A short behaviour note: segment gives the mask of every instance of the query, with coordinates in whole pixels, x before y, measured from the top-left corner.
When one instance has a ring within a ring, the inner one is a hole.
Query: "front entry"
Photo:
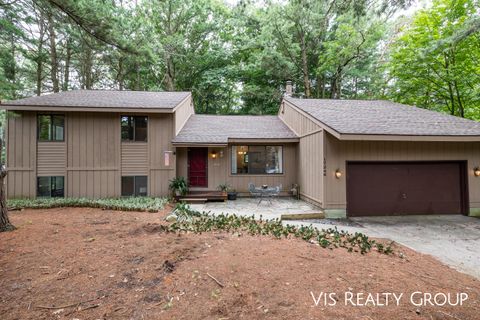
[[[208,187],[208,172],[207,168],[208,164],[208,148],[188,148],[188,177],[189,187]]]

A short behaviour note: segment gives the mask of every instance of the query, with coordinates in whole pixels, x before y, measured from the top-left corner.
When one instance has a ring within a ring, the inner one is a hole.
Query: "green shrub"
[[[188,192],[188,186],[187,182],[185,178],[180,176],[181,177],[176,177],[170,180],[169,183],[169,189],[173,194],[174,195],[178,192],[179,194],[183,196],[187,194]]]
[[[217,186],[217,190],[224,192],[228,192],[231,188],[231,186],[225,182],[226,183],[222,183]]]
[[[374,248],[380,253],[389,254],[393,252],[391,246],[380,243],[370,239],[366,235],[359,233],[351,234],[345,231],[334,228],[324,229],[320,230],[312,226],[302,226],[298,227],[290,225],[283,225],[281,221],[277,219],[271,220],[256,220],[254,216],[248,217],[224,214],[216,215],[212,215],[207,212],[200,212],[193,210],[187,204],[178,204],[175,209],[175,213],[182,218],[162,229],[167,232],[190,232],[199,233],[215,231],[236,232],[240,233],[244,232],[253,235],[270,235],[276,238],[283,238],[294,237],[302,239],[311,243],[315,243],[324,248],[334,249],[335,248],[344,248],[351,252],[357,252],[364,254],[370,251]]]
[[[168,202],[167,198],[135,197],[130,197],[126,198],[112,198],[98,199],[76,198],[49,198],[27,199],[7,199],[7,205],[10,210],[15,210],[28,208],[41,209],[63,207],[86,207],[106,209],[110,210],[133,211],[143,211],[156,212],[164,208]]]

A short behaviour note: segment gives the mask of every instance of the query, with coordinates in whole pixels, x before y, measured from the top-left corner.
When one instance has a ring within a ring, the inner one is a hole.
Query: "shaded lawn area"
[[[275,239],[265,236],[252,236],[236,233],[211,232],[200,234],[179,234],[162,232],[163,219],[169,207],[156,213],[115,211],[87,208],[28,209],[11,213],[10,218],[19,229],[13,232],[0,234],[0,313],[3,319],[205,319],[331,319],[335,318],[358,319],[476,319],[479,313],[480,281],[445,266],[431,257],[419,254],[402,246],[394,245],[395,255],[387,255],[372,251],[364,255],[340,248],[331,250],[297,239]],[[343,295],[346,290],[370,293],[385,292],[406,293],[401,305],[356,307],[344,305]],[[470,296],[463,306],[450,307],[416,306],[409,303],[409,294],[414,291],[455,293],[466,292]],[[310,291],[318,295],[321,291],[336,293],[339,300],[335,306],[315,306]]]

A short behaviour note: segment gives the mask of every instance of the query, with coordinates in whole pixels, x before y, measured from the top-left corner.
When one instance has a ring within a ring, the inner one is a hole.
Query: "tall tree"
[[[54,18],[53,17],[53,13],[49,10],[47,14],[48,29],[48,33],[50,48],[50,62],[51,74],[52,88],[53,92],[59,92],[60,88],[58,76],[58,67],[57,44]]]
[[[419,11],[414,17],[413,22],[402,29],[400,34],[392,48],[391,58],[389,71],[393,79],[390,93],[393,98],[399,101],[435,110],[444,110],[452,115],[480,119],[480,68],[478,62],[480,58],[480,32],[475,32],[460,41],[456,41],[454,36],[463,30],[465,22],[478,13],[478,1],[472,0],[435,0],[430,8]]]

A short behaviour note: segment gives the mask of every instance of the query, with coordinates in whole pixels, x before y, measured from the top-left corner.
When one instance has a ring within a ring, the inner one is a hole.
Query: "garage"
[[[347,215],[351,217],[361,216],[402,215],[431,214],[466,214],[468,206],[468,196],[466,170],[466,161],[449,162],[347,162],[346,186],[347,198]]]

